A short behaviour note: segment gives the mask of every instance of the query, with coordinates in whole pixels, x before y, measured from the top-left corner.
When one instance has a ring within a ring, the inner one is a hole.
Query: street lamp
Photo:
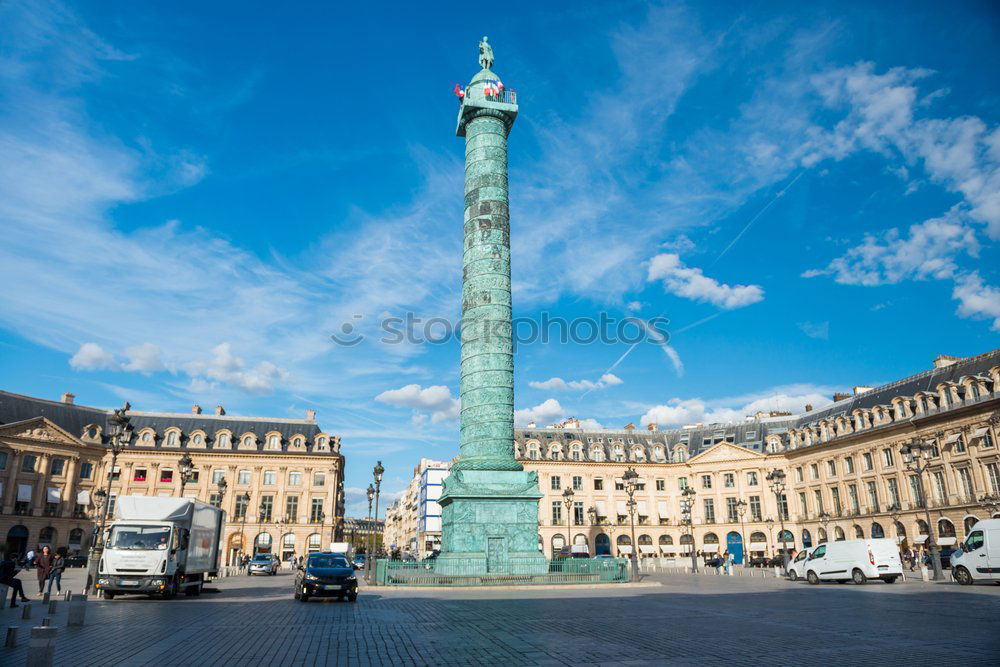
[[[825,511],[824,511],[817,515],[823,527],[823,532],[826,537],[824,538],[823,542],[828,542],[829,538],[828,525],[831,519],[831,515]]]
[[[220,506],[222,505],[228,486],[227,480],[223,477],[224,478],[220,478],[219,482],[217,483]]]
[[[373,503],[375,496],[375,489],[373,484],[369,484],[366,492],[368,503],[368,511],[366,523],[370,525],[372,514]],[[370,581],[370,572],[372,563],[371,558],[370,539],[367,539],[366,552],[365,577],[366,581]]]
[[[934,534],[934,527],[932,523],[923,482],[923,473],[929,468],[929,463],[934,447],[931,443],[914,438],[899,449],[907,468],[915,472],[917,481],[918,501],[923,503],[928,533],[928,538],[933,570],[933,580],[938,581],[944,579],[939,550]]]
[[[570,487],[566,487],[563,492],[563,502],[566,508],[567,522],[567,538],[564,546],[568,546],[572,544],[571,536],[572,532],[571,523],[571,512],[573,504],[574,490]]]
[[[897,546],[900,542],[899,535],[898,521],[901,515],[901,509],[897,503],[894,503],[887,508],[888,512],[892,521],[892,528],[896,538]]]
[[[251,497],[248,491],[237,498],[242,501],[242,517],[240,549],[242,555],[246,555],[245,531],[245,527],[249,505]]]
[[[629,498],[627,505],[630,518],[631,530],[631,541],[632,545],[631,554],[631,565],[632,581],[638,581],[639,577],[638,570],[637,549],[637,545],[635,533],[635,517],[636,503],[634,496],[636,489],[639,476],[633,466],[629,466],[623,474],[622,478],[625,490]]]
[[[697,557],[693,529],[693,516],[692,511],[696,492],[691,486],[686,486],[681,492],[681,522],[687,529],[690,540],[689,546],[690,550],[692,572],[697,572]]]
[[[180,482],[181,481],[180,487],[181,495],[183,495],[183,491],[186,484],[190,481],[194,474],[194,469],[193,462],[189,454],[185,452],[178,462]]]
[[[740,521],[741,529],[740,537],[744,547],[743,562],[744,567],[748,567],[749,560],[748,555],[748,545],[745,539],[744,517],[747,510],[748,505],[746,501],[741,499],[736,504],[737,513]]]
[[[132,407],[126,401],[122,409],[114,409],[114,414],[109,418],[107,431],[109,448],[112,455],[111,465],[107,475],[107,485],[106,490],[102,489],[95,493],[95,504],[103,491],[104,497],[98,512],[101,521],[96,536],[92,543],[88,559],[88,571],[87,592],[97,592],[95,587],[99,573],[99,567],[104,548],[104,532],[111,505],[111,486],[118,457],[132,438],[133,428],[126,413]]]
[[[773,529],[774,519],[770,516],[765,519],[764,523],[767,525],[769,539],[768,544],[773,546]],[[772,555],[773,557],[773,550]]]
[[[775,469],[766,475],[766,479],[770,484],[770,490],[775,494],[780,524],[779,540],[782,546],[781,547],[783,569],[787,574],[788,564],[788,555],[787,551],[784,524],[785,514],[783,504],[784,496],[784,492],[786,488],[786,475],[781,469]]]

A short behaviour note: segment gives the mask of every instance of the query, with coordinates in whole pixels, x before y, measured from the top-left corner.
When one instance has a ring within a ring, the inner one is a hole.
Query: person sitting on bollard
[[[36,573],[39,585],[39,595],[44,595],[45,582],[47,579],[51,568],[52,558],[50,549],[47,545],[42,547],[41,553],[36,558]]]
[[[65,569],[65,560],[61,553],[57,553],[53,556],[51,567],[48,578],[48,591],[50,594],[54,582],[58,593],[61,593],[61,577]]]
[[[9,587],[12,590],[10,607],[15,609],[18,605],[16,603],[19,595],[22,601],[28,601],[28,598],[24,594],[22,582],[16,576],[18,569],[16,565],[17,553],[10,553],[8,558],[3,561],[0,565],[0,583]]]

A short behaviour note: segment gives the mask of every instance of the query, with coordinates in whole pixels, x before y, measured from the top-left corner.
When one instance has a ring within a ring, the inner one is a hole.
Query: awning
[[[90,501],[90,490],[82,490],[77,493],[77,504],[85,505],[89,505]]]
[[[717,552],[719,548],[719,544],[706,544],[704,545],[703,546],[703,550],[706,551]]]
[[[648,516],[648,510],[646,501],[638,501],[638,514],[641,516]]]
[[[668,518],[668,514],[667,503],[666,501],[658,501],[657,503],[658,513],[659,518]]]
[[[625,501],[616,501],[616,506],[617,514],[623,516],[628,515],[628,511],[627,506]]]
[[[630,545],[618,545],[618,549],[619,553],[627,554],[631,554],[632,552],[632,546]]]
[[[655,553],[655,549],[654,545],[639,545],[639,549],[641,553]]]
[[[954,546],[957,542],[957,537],[940,537],[937,541],[938,546]]]
[[[950,444],[955,442],[959,439],[960,435],[959,433],[954,433],[950,435],[945,439],[944,444]]]
[[[49,487],[47,490],[47,503],[61,503],[61,489],[54,487]]]
[[[607,517],[607,511],[605,501],[599,501],[601,500],[595,502],[597,514],[597,516],[602,517]]]
[[[915,536],[915,543],[919,544],[924,542],[927,540],[928,536],[929,535],[923,534]]]
[[[750,551],[765,551],[767,548],[767,543],[755,542],[751,542],[748,546]]]
[[[673,552],[677,549],[672,545],[659,545],[660,551],[664,553]]]
[[[614,481],[617,484],[624,484],[624,480],[621,478],[615,478]]]
[[[32,498],[33,487],[29,484],[19,484],[17,494],[17,502],[30,502]]]
[[[988,427],[983,427],[975,430],[972,435],[972,439],[977,439],[985,437],[988,432]]]

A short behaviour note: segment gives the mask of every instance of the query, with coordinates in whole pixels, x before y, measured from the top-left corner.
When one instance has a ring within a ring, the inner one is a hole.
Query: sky
[[[519,114],[509,139],[514,308],[519,333],[515,361],[516,422],[544,425],[574,415],[590,428],[739,419],[759,409],[800,410],[829,401],[833,392],[888,382],[926,370],[937,355],[970,356],[1000,348],[1000,10],[991,2],[644,3],[566,2],[451,3],[60,2],[7,0],[0,13],[0,389],[52,399],[71,391],[82,405],[182,412],[222,404],[229,414],[299,417],[314,408],[322,428],[343,438],[350,514],[363,515],[363,493],[378,459],[385,465],[384,503],[403,490],[421,456],[446,461],[458,452],[458,323],[461,291],[463,140],[455,135],[455,84],[465,85],[477,71],[478,41],[486,33],[495,51],[494,71],[518,96]],[[530,334],[540,322],[556,323],[545,341]],[[610,334],[589,342],[593,324],[604,321]],[[561,340],[559,322],[577,335]]]

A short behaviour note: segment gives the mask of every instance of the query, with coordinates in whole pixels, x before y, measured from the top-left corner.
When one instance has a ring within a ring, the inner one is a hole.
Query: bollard
[[[930,579],[929,572],[927,568],[922,566],[921,569],[921,574],[922,580],[926,582],[931,580]]]
[[[44,627],[47,627],[51,625],[51,618],[49,617],[44,617],[42,620],[42,624],[40,624]]]
[[[64,597],[64,601],[68,602],[71,598],[72,595],[72,591],[68,589],[65,594]]]
[[[0,584],[0,609],[6,608],[7,602],[7,594],[9,591],[9,587],[3,584]]]
[[[54,658],[55,648],[55,641],[58,632],[55,627],[47,626],[39,626],[31,628],[31,637],[28,650],[26,664],[27,667],[51,667]]]
[[[22,614],[22,620],[26,620],[31,618],[31,603],[23,603]]]
[[[58,603],[57,600],[50,600],[48,608],[48,614],[56,614],[57,612]]]
[[[7,628],[5,642],[5,648],[16,648],[17,642],[17,634],[18,626],[8,626]]]
[[[81,627],[85,625],[86,609],[86,604],[87,598],[84,594],[72,595],[69,603],[68,626],[75,627]]]
[[[43,596],[43,600],[42,600],[44,604],[48,604],[50,602],[50,598],[51,592],[49,591],[45,592]]]

